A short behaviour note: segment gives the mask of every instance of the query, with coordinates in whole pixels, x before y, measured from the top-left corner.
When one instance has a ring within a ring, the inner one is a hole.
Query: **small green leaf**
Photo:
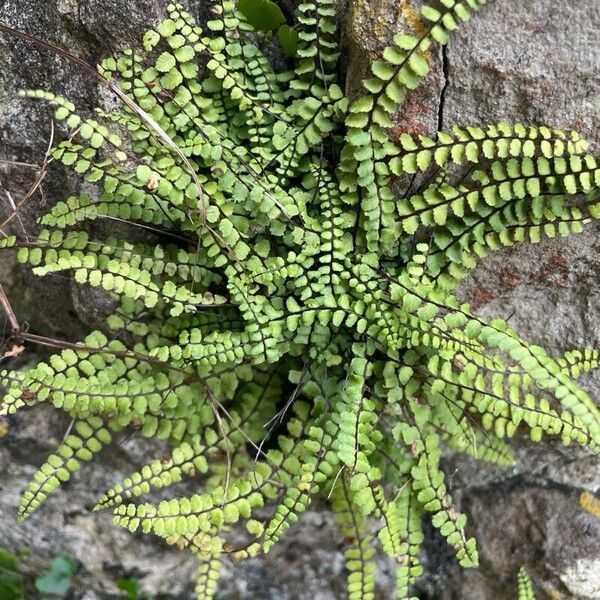
[[[118,589],[124,591],[129,599],[134,600],[138,600],[141,591],[139,582],[137,580],[128,578],[122,578],[117,581],[117,585]]]
[[[144,35],[143,42],[144,48],[148,51],[152,50],[156,44],[160,41],[160,34],[154,30],[150,30]]]
[[[49,568],[35,580],[35,586],[38,591],[43,594],[56,595],[64,595],[70,589],[72,577],[76,571],[76,563],[71,558],[63,556],[58,556],[52,562]]]
[[[166,73],[172,70],[176,65],[176,61],[175,57],[171,54],[167,52],[163,52],[158,58],[155,65],[157,70]]]
[[[55,118],[59,120],[63,120],[69,116],[69,112],[65,107],[61,107],[55,111]]]
[[[243,14],[250,25],[255,29],[261,31],[270,31],[276,29],[285,22],[285,18],[279,6],[269,0],[239,0],[237,4],[237,9]]]
[[[178,86],[183,82],[183,77],[179,71],[173,69],[162,77],[160,80],[161,84],[165,89],[170,90],[174,89]]]
[[[284,24],[279,27],[277,34],[279,43],[285,56],[295,56],[297,49],[298,35],[296,31],[286,24]]]
[[[25,600],[23,582],[19,571],[20,567],[20,563],[18,557],[10,552],[0,548],[0,598],[3,600]]]
[[[194,49],[190,46],[185,46],[175,49],[174,54],[178,62],[184,63],[189,61],[193,59],[195,55]]]

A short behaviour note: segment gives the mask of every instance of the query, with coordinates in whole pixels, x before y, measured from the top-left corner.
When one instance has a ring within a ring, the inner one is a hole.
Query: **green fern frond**
[[[390,134],[396,113],[429,72],[431,52],[486,2],[443,0],[421,10],[429,26],[416,35],[398,34],[374,62],[362,96],[352,101],[344,94],[340,70],[336,3],[332,0],[308,0],[296,9],[297,55],[282,72],[234,1],[214,1],[204,29],[179,2],[168,4],[166,18],[145,34],[140,51],[129,50],[104,60],[99,69],[125,96],[124,106],[82,118],[70,101],[47,91],[24,92],[22,96],[49,102],[65,134],[50,156],[78,173],[98,192],[64,199],[39,219],[43,228],[35,239],[3,238],[0,247],[44,277],[58,272],[109,297],[112,309],[103,326],[79,342],[55,342],[58,352],[36,365],[0,373],[5,391],[0,416],[47,402],[73,419],[73,429],[23,493],[20,515],[23,519],[117,434],[125,428],[168,445],[167,458],[153,459],[102,493],[96,508],[112,508],[114,523],[133,532],[151,533],[199,558],[196,593],[201,600],[215,597],[222,554],[242,559],[268,552],[319,495],[332,505],[344,540],[350,599],[375,598],[375,537],[396,564],[397,597],[409,600],[422,569],[422,519],[430,519],[466,568],[478,564],[475,540],[467,536],[466,517],[452,498],[440,461],[443,446],[501,465],[512,465],[511,437],[527,434],[536,442],[544,436],[600,450],[600,410],[574,379],[598,366],[598,349],[572,350],[557,359],[524,340],[503,321],[482,319],[454,296],[459,283],[485,254],[517,243],[578,233],[600,214],[600,168],[579,134],[527,124],[458,127],[431,135]],[[118,222],[122,235],[90,234],[88,221]],[[14,337],[30,343],[41,338],[16,326]],[[237,546],[227,541],[238,526],[247,537]],[[524,574],[518,575],[523,597],[532,597]],[[186,492],[172,492],[185,478]]]
[[[365,518],[353,504],[353,497],[348,485],[342,477],[339,487],[335,488],[332,497],[332,507],[336,515],[337,522],[345,541],[348,546],[344,553],[346,559],[348,600],[375,600],[375,576],[374,550],[367,529],[367,523]]]
[[[518,588],[518,600],[535,600],[535,596],[532,582],[530,578],[524,568],[520,568],[518,574],[517,578]]]
[[[597,368],[600,364],[600,351],[592,348],[587,348],[583,350],[573,350],[565,352],[564,355],[556,360],[565,374],[572,378],[577,378],[581,375]]]
[[[40,505],[44,500],[62,484],[68,482],[73,474],[80,470],[83,462],[89,462],[100,452],[102,448],[111,442],[113,434],[123,427],[119,423],[112,423],[109,428],[104,426],[104,422],[99,417],[78,420],[73,423],[71,429],[54,454],[50,455],[46,461],[35,474],[22,495],[17,518],[21,522],[28,518]]]

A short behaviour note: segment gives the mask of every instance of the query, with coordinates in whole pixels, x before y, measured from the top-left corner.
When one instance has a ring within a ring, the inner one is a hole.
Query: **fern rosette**
[[[349,598],[367,600],[375,598],[374,555],[377,544],[397,562],[398,598],[411,598],[411,587],[421,572],[422,519],[426,513],[465,567],[477,566],[476,541],[466,533],[466,517],[453,502],[439,461],[444,444],[482,460],[508,465],[513,461],[507,439],[528,432],[534,441],[549,436],[597,450],[600,440],[600,412],[574,378],[598,365],[597,350],[572,351],[557,359],[519,337],[503,320],[484,321],[452,295],[478,258],[503,246],[577,232],[599,213],[600,167],[577,134],[518,124],[459,128],[435,134],[389,136],[396,112],[429,72],[429,49],[448,42],[454,30],[486,2],[446,0],[423,8],[424,34],[399,34],[374,63],[362,97],[350,102],[339,83],[335,0],[311,0],[297,9],[298,46],[294,69],[277,73],[263,52],[260,39],[232,1],[212,2],[212,18],[204,32],[180,4],[170,4],[167,18],[144,36],[144,51],[130,50],[103,62],[99,72],[128,99],[122,107],[84,120],[70,102],[43,90],[23,94],[50,102],[69,132],[51,154],[101,189],[100,195],[68,197],[40,219],[44,229],[34,241],[13,237],[0,241],[39,275],[70,271],[78,283],[102,289],[116,304],[104,328],[29,369],[3,372],[3,415],[47,401],[74,418],[72,431],[34,477],[21,499],[20,518],[29,517],[45,498],[123,430],[137,428],[143,436],[167,441],[172,451],[168,460],[153,460],[103,494],[96,508],[113,510],[115,523],[134,532],[152,533],[199,556],[197,598],[214,597],[222,555],[245,558],[268,551],[319,494],[330,502],[346,541]],[[92,235],[85,222],[102,219],[124,221],[152,232],[145,243]],[[140,497],[190,478],[197,493],[153,503]],[[246,528],[247,542],[232,544],[229,530],[239,522]],[[519,585],[529,594],[523,573]]]

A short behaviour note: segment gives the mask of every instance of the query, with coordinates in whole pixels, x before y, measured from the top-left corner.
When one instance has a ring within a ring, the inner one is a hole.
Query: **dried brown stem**
[[[14,202],[8,191],[6,192],[12,207],[13,211],[0,225],[0,231],[6,236],[7,234],[3,231],[4,227],[12,221],[12,219],[16,217],[20,222],[27,239],[27,234],[19,216],[19,211],[23,206],[33,195],[42,183],[47,173],[48,167],[53,160],[50,154],[54,141],[54,124],[51,122],[51,131],[48,146],[41,165],[33,183],[22,199],[16,204]]]
[[[0,285],[0,303],[5,312],[11,326],[13,332],[19,332],[20,328],[17,318],[7,297],[1,284]]]

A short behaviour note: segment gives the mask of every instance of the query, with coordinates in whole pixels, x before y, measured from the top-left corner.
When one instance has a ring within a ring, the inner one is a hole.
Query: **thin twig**
[[[191,239],[171,231],[165,230],[158,228],[113,216],[111,215],[97,214],[96,217],[105,219],[112,220],[154,232],[163,235],[171,237],[187,243],[192,243]]]
[[[0,164],[2,164],[11,166],[28,167],[26,168],[39,169],[41,165],[19,161],[14,161],[10,160],[0,159]]]
[[[197,188],[200,201],[198,208],[200,212],[201,224],[206,226],[206,210],[204,192],[197,175],[189,160],[173,140],[155,120],[134,101],[121,90],[116,81],[95,69],[90,63],[55,44],[46,41],[36,36],[19,30],[0,22],[0,31],[20,38],[51,51],[64,57],[76,64],[89,74],[99,80],[105,85],[134,113],[147,125],[148,125],[169,148],[174,151],[183,163]]]
[[[224,442],[227,461],[226,479],[223,494],[221,507],[223,508],[226,502],[230,483],[232,464],[232,460],[229,445],[229,439],[224,427],[221,416],[217,408],[214,395],[208,387],[205,387],[205,391],[209,400],[211,407],[216,419]]]
[[[27,233],[21,218],[18,212],[19,209],[16,204],[10,192],[5,188],[5,193],[8,199],[10,205],[13,212],[10,218],[16,216],[20,226],[23,232],[23,234],[27,239]]]
[[[0,285],[0,303],[5,312],[9,322],[14,332],[20,331],[20,327],[17,318],[7,297],[1,284]]]
[[[64,434],[62,441],[64,443],[67,438],[70,434],[74,425],[75,421],[75,417],[73,417],[70,422]]]
[[[54,141],[54,125],[52,121],[49,142],[42,163],[38,172],[36,178],[30,188],[18,204],[15,204],[9,192],[7,190],[6,192],[13,210],[12,214],[3,221],[0,225],[0,231],[6,235],[3,230],[6,225],[10,223],[13,218],[17,217],[20,223],[26,238],[28,238],[27,234],[19,216],[19,212],[23,205],[32,197],[35,192],[41,185],[47,173],[49,166],[54,159],[52,158],[50,154]]]

